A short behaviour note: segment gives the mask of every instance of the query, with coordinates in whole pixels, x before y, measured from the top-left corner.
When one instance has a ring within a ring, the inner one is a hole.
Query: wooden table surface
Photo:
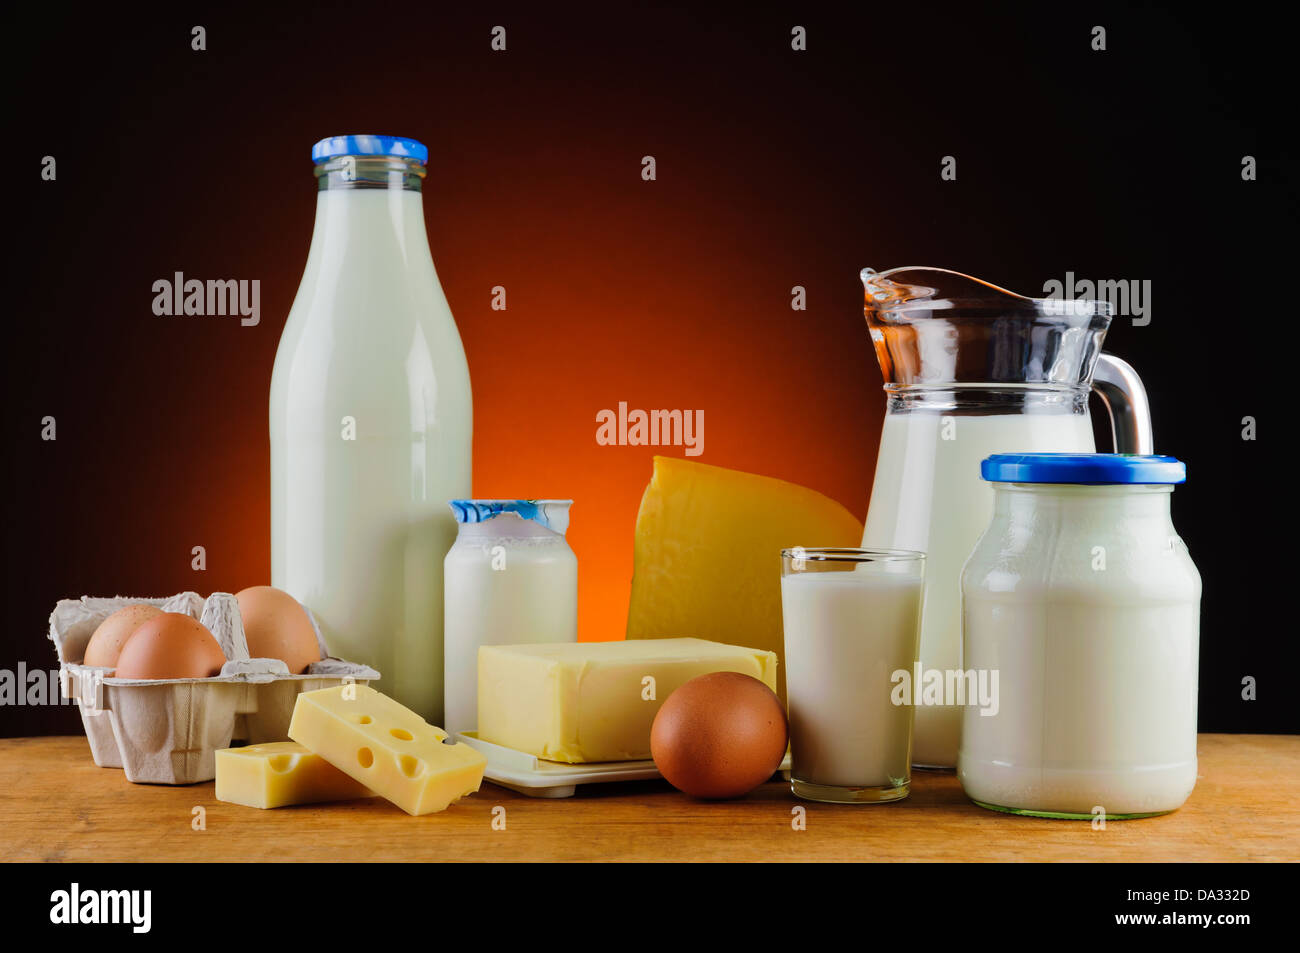
[[[900,803],[876,806],[834,806],[795,801],[784,783],[770,782],[739,801],[699,802],[659,781],[589,786],[570,799],[531,799],[485,782],[479,793],[434,816],[410,817],[381,799],[263,811],[218,802],[211,782],[181,788],[127,783],[121,770],[95,767],[84,737],[0,739],[0,861],[451,861],[563,861],[888,860],[1300,861],[1300,736],[1201,735],[1200,779],[1187,805],[1170,816],[1113,822],[1096,831],[1089,822],[1040,820],[1003,815],[976,807],[965,798],[952,772],[915,772],[911,797]],[[795,830],[796,806],[805,808],[806,829]],[[493,830],[493,818],[504,819],[505,830]],[[193,829],[198,816],[206,829]]]

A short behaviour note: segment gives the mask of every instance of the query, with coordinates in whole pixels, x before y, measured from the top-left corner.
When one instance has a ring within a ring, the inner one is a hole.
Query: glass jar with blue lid
[[[1185,465],[1173,457],[1144,455],[1027,453],[996,454],[983,460],[980,474],[996,490],[992,520],[967,561],[962,574],[963,663],[965,678],[980,677],[995,690],[964,709],[957,773],[966,793],[981,806],[1014,813],[1063,818],[1130,818],[1170,812],[1183,804],[1195,785],[1200,577],[1170,518],[1172,488],[1185,481]]]
[[[459,532],[444,561],[444,617],[445,729],[451,733],[477,728],[478,649],[483,645],[568,642],[577,641],[577,558],[566,539],[572,499],[461,499],[448,501]]]

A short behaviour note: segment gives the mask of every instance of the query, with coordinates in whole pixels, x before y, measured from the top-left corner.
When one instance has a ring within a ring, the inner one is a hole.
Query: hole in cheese
[[[403,755],[398,758],[399,766],[403,774],[408,777],[415,777],[421,772],[422,768],[421,762],[413,756],[409,755]]]
[[[284,773],[288,772],[293,764],[297,759],[297,755],[280,754],[282,755],[275,755],[268,759],[268,765],[272,771],[279,773]]]
[[[357,723],[362,725],[369,724],[373,721],[370,716],[362,714],[356,717]]]
[[[363,768],[367,768],[371,767],[374,761],[374,755],[370,748],[366,747],[362,747],[358,751],[357,755],[358,761]]]
[[[390,729],[390,734],[395,738],[406,741],[412,740],[413,737],[411,733],[403,729],[398,728]]]

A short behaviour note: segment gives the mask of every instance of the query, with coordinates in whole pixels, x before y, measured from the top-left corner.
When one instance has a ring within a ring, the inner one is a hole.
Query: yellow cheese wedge
[[[487,760],[481,753],[462,743],[446,744],[447,732],[425,722],[420,716],[369,686],[347,684],[298,694],[288,735],[344,773],[415,816],[440,811],[459,798],[479,790]]]
[[[635,530],[634,567],[626,638],[649,639],[689,636],[769,650],[784,658],[780,593],[781,549],[795,547],[860,547],[863,525],[843,506],[818,492],[783,481],[685,460],[655,456],[653,475],[642,499]],[[785,699],[784,667],[778,679],[778,694]]]
[[[291,805],[374,797],[375,793],[296,742],[289,741],[218,750],[215,754],[216,777],[215,794],[218,800],[257,808],[268,809]]]
[[[775,690],[777,661],[775,653],[689,638],[659,640],[529,644],[479,647],[478,735],[481,740],[523,751],[548,760],[572,763],[649,759],[651,726],[661,705],[675,689],[693,677],[714,672],[739,672],[757,678]]]

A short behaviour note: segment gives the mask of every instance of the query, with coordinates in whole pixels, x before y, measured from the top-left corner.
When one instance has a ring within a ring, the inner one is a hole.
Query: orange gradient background
[[[1028,293],[1063,275],[1152,278],[1161,315],[1147,332],[1117,324],[1106,343],[1141,369],[1151,397],[1160,450],[1188,458],[1194,481],[1175,495],[1175,517],[1208,582],[1203,670],[1244,671],[1239,649],[1212,637],[1215,581],[1231,591],[1236,565],[1196,546],[1196,512],[1213,513],[1214,473],[1195,454],[1218,431],[1236,454],[1238,407],[1205,403],[1191,416],[1183,373],[1202,349],[1192,328],[1173,319],[1199,309],[1185,263],[1214,261],[1226,269],[1260,256],[1255,223],[1277,203],[1206,185],[1253,148],[1250,118],[1213,120],[1221,151],[1205,139],[1198,104],[1235,93],[1215,71],[1222,25],[1198,41],[1157,11],[1133,14],[1101,71],[1077,23],[1048,11],[974,12],[926,21],[925,45],[882,43],[872,12],[802,13],[810,50],[790,50],[791,14],[668,9],[575,13],[402,10],[400,21],[324,3],[278,23],[232,6],[206,16],[208,50],[190,50],[190,15],[167,10],[126,25],[108,11],[69,29],[51,9],[45,27],[25,33],[18,65],[32,77],[15,104],[25,172],[13,190],[16,253],[6,356],[7,595],[13,634],[3,644],[0,667],[54,665],[44,620],[59,597],[231,590],[269,581],[268,385],[278,339],[305,263],[315,208],[309,146],[325,135],[368,131],[417,137],[431,150],[424,203],[432,253],[466,348],[474,391],[474,495],[574,498],[569,538],[580,562],[580,638],[617,639],[624,633],[636,512],[656,453],[682,456],[682,448],[597,446],[596,412],[618,407],[704,411],[704,462],[804,483],[865,516],[884,403],[856,275],[862,266],[946,265]],[[179,270],[188,277],[261,280],[261,324],[245,329],[236,318],[153,316],[151,283]],[[1090,148],[1088,124],[1046,141],[1010,134],[1059,118],[1105,115],[1126,149]],[[79,730],[74,710],[13,709],[1,729],[8,734]],[[1149,83],[1152,48],[1160,49],[1177,90]],[[496,22],[508,26],[508,52],[489,49]],[[958,181],[939,179],[944,155],[958,157]],[[57,157],[57,181],[37,177],[43,155]],[[43,417],[57,419],[57,441],[39,440]],[[806,289],[807,311],[790,309],[794,285]],[[206,547],[207,570],[191,569],[193,546]],[[496,285],[506,288],[507,311],[490,309]],[[657,180],[642,180],[642,157],[655,157]]]

